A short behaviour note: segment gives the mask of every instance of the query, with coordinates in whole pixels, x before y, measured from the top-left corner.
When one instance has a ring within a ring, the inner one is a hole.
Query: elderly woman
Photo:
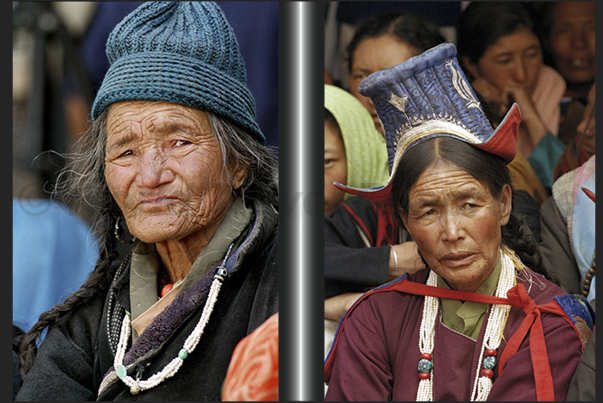
[[[83,148],[66,170],[68,188],[97,210],[95,225],[101,244],[101,256],[89,280],[64,303],[43,314],[22,345],[22,372],[26,375],[17,400],[102,400],[127,399],[180,400],[220,400],[222,385],[235,345],[278,310],[278,202],[274,159],[255,120],[255,101],[246,86],[246,72],[234,33],[217,4],[209,2],[152,2],[141,5],[114,28],[107,42],[107,56],[112,64],[96,97],[92,110],[93,124],[83,140]],[[133,249],[122,259],[118,258],[116,241],[133,242]],[[49,331],[34,360],[36,340],[45,328]]]
[[[581,337],[590,331],[576,315],[591,321],[587,302],[567,294],[537,271],[545,272],[529,233],[511,210],[513,193],[506,164],[514,158],[520,116],[515,105],[494,132],[455,58],[456,50],[452,44],[443,44],[396,66],[369,76],[360,86],[360,91],[372,99],[384,124],[388,142],[396,145],[392,160],[392,174],[386,187],[364,190],[348,188],[346,190],[383,203],[391,203],[416,243],[426,267],[367,293],[357,301],[342,320],[335,343],[325,363],[325,380],[329,386],[325,400],[564,400],[585,342]]]

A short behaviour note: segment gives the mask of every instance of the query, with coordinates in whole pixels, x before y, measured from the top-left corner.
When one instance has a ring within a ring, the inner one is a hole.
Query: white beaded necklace
[[[135,379],[128,375],[126,367],[123,365],[123,361],[130,336],[131,322],[130,315],[127,311],[122,323],[120,338],[116,354],[114,360],[114,367],[117,375],[126,385],[130,387],[130,392],[135,395],[142,391],[156,387],[158,385],[166,379],[175,375],[182,365],[189,353],[193,352],[198,344],[211,315],[223,282],[227,274],[225,263],[231,250],[233,245],[231,244],[224,258],[222,265],[218,268],[213,280],[205,305],[198,323],[191,333],[184,342],[183,347],[175,358],[166,365],[163,369],[146,380]]]
[[[483,370],[482,365],[478,365],[475,381],[471,397],[471,401],[486,401],[492,386],[492,370],[496,363],[496,351],[500,345],[502,334],[510,306],[505,304],[494,304],[488,317],[480,355],[478,363],[481,363],[485,351],[486,357],[483,362]],[[422,321],[420,327],[420,336],[419,347],[421,354],[421,360],[419,364],[419,375],[420,379],[416,401],[433,401],[433,365],[432,356],[434,344],[435,323],[438,313],[439,301],[437,297],[425,296]],[[508,290],[515,285],[515,262],[520,263],[516,256],[511,257],[512,251],[502,245],[500,253],[502,266],[496,293],[497,297],[506,298]],[[431,270],[426,285],[437,286],[437,275]]]

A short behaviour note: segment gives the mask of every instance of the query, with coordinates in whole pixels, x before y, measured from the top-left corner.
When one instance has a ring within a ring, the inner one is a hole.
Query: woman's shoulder
[[[387,315],[391,312],[397,317],[401,311],[411,310],[414,306],[422,307],[424,296],[409,294],[396,289],[395,284],[400,281],[409,281],[424,284],[430,271],[426,268],[411,275],[405,275],[381,286],[375,288],[369,291],[362,296],[357,303],[355,308],[377,312]]]
[[[552,303],[552,307],[556,308],[554,312],[547,310],[543,310],[542,322],[545,333],[554,329],[558,331],[562,329],[570,333],[576,332],[581,344],[585,345],[591,337],[594,327],[594,312],[586,300],[581,295],[569,294],[558,286],[537,273],[528,268],[525,268],[518,273],[517,282],[523,284],[536,305],[541,306]]]
[[[534,301],[538,305],[550,302],[555,297],[568,294],[563,289],[548,279],[543,275],[527,267],[525,267],[517,273],[517,284],[523,284],[528,294]]]

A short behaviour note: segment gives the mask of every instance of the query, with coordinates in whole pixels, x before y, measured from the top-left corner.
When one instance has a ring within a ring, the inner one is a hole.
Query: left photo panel
[[[279,53],[279,2],[13,2],[13,400],[175,400],[186,401],[279,400]]]

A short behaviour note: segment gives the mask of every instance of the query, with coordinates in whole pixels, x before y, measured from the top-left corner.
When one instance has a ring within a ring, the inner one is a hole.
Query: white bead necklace
[[[189,353],[193,352],[198,344],[211,315],[223,282],[228,273],[224,266],[233,245],[231,244],[228,250],[221,266],[218,268],[213,280],[205,305],[198,323],[191,333],[184,342],[183,347],[175,358],[166,365],[163,369],[146,380],[135,379],[128,375],[126,367],[123,365],[123,361],[130,336],[131,322],[130,315],[127,311],[123,320],[121,330],[118,346],[114,360],[114,367],[117,375],[126,385],[130,387],[130,392],[135,395],[142,391],[156,387],[158,385],[166,379],[175,375],[182,365]]]
[[[505,304],[494,304],[488,317],[478,366],[471,398],[472,401],[486,401],[492,386],[493,369],[496,363],[496,351],[499,347],[510,306]],[[419,375],[420,379],[416,401],[433,401],[433,365],[432,356],[434,344],[435,324],[439,307],[439,301],[438,297],[425,296],[422,321],[421,320],[419,348],[421,353],[421,360],[419,364]],[[518,268],[523,266],[517,257],[512,255],[512,251],[503,245],[500,252],[502,266],[496,293],[497,297],[506,298],[508,290],[515,285],[515,263],[518,263]],[[437,275],[431,270],[426,285],[437,286]],[[486,353],[486,359],[482,362],[484,353]]]

